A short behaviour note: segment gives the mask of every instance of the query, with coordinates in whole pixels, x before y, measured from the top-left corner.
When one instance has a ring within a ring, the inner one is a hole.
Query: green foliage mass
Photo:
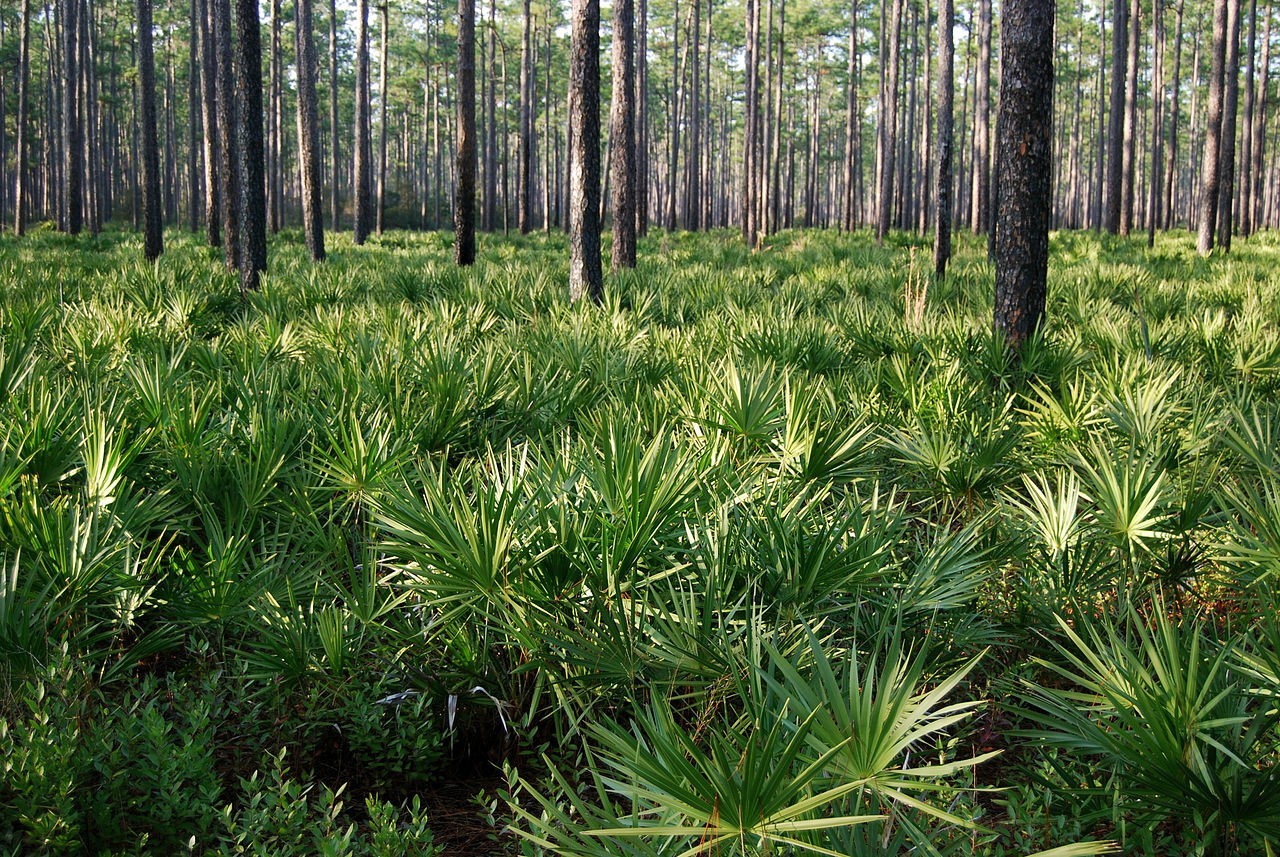
[[[609,281],[603,306],[567,303],[564,237],[484,238],[474,269],[452,267],[450,235],[390,232],[358,249],[338,235],[328,263],[312,267],[293,232],[278,237],[262,290],[242,301],[217,252],[175,232],[159,265],[140,264],[137,237],[114,232],[77,241],[40,231],[0,245],[0,846],[14,853],[428,854],[452,845],[462,815],[484,831],[462,850],[518,854],[1091,854],[1261,854],[1280,838],[1277,575],[1280,570],[1280,243],[1264,233],[1224,257],[1196,258],[1187,235],[1163,236],[1154,250],[1078,232],[1053,236],[1048,324],[1016,360],[991,333],[991,275],[978,240],[962,239],[950,276],[917,304],[926,258],[905,235],[878,249],[865,235],[786,231],[752,254],[732,234],[654,235],[642,242],[640,268]],[[483,793],[474,806],[436,816],[430,799],[460,784]]]

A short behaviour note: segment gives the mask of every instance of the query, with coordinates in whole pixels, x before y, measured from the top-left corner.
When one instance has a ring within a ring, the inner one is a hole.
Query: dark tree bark
[[[63,230],[74,236],[81,231],[83,220],[82,194],[83,190],[83,131],[80,114],[79,37],[79,9],[81,0],[62,0],[62,44],[63,48],[62,87],[62,134]]]
[[[1228,0],[1227,17],[1227,41],[1224,62],[1224,76],[1223,107],[1219,174],[1220,178],[1218,224],[1218,243],[1224,252],[1230,252],[1234,226],[1233,207],[1236,172],[1236,138],[1239,98],[1239,62],[1240,6],[1239,0]]]
[[[520,79],[520,117],[519,160],[517,180],[517,196],[518,200],[517,221],[520,234],[528,234],[532,228],[534,154],[534,83],[532,38],[533,24],[530,0],[524,0]]]
[[[1048,253],[1048,233],[1051,209],[1051,174],[1053,110],[1053,54],[1054,0],[1007,0],[1003,8],[1001,32],[1001,76],[997,142],[997,207],[994,323],[1008,345],[1018,351],[1040,325],[1045,309]]]
[[[155,82],[152,29],[152,13],[150,0],[136,0],[136,17],[138,49],[138,68],[140,88],[140,114],[142,143],[141,162],[141,184],[143,192],[144,257],[151,262],[163,253],[162,219],[160,192],[159,158],[156,126]]]
[[[241,187],[237,111],[233,79],[230,12],[230,0],[207,0],[212,4],[215,46],[217,54],[215,87],[216,85],[217,127],[219,136],[221,191],[221,216],[225,261],[229,268],[239,268]]]
[[[295,0],[295,45],[298,69],[297,121],[298,125],[300,182],[302,193],[304,228],[308,249],[313,261],[322,261],[326,256],[324,243],[322,210],[323,206],[320,170],[320,144],[318,103],[316,85],[318,65],[312,29],[312,0]]]
[[[199,52],[199,5],[198,0],[190,0],[191,29],[189,42],[188,73],[188,137],[187,154],[188,204],[189,231],[193,234],[198,231],[199,223],[200,193],[198,166],[200,147],[198,140],[200,135],[199,86],[202,69]]]
[[[355,121],[353,148],[353,240],[357,246],[362,245],[370,233],[372,216],[370,209],[372,160],[371,151],[368,16],[368,0],[357,0]]]
[[[27,212],[28,126],[30,67],[30,0],[22,0],[19,40],[18,92],[16,140],[17,151],[16,155],[14,231],[18,237],[25,234]]]
[[[880,177],[879,206],[876,237],[878,243],[882,243],[890,228],[894,203],[895,162],[897,143],[896,129],[897,124],[899,51],[903,0],[893,0],[888,25],[888,47],[886,59],[887,72],[885,78],[881,133],[884,147],[883,164]],[[989,4],[989,0],[981,1]]]
[[[456,194],[454,215],[455,229],[455,260],[458,265],[466,266],[474,263],[476,251],[475,222],[476,147],[475,108],[475,0],[459,0],[458,9],[457,79],[456,162]]]
[[[238,126],[238,147],[240,159],[240,281],[242,293],[258,290],[260,273],[266,270],[267,262],[263,122],[263,102],[261,41],[258,0],[236,0],[236,96],[240,106],[241,120]]]
[[[632,0],[613,0],[612,91],[610,138],[612,142],[612,191],[613,225],[612,266],[614,270],[636,267],[635,162],[634,106],[634,9]]]
[[[1198,229],[1197,250],[1202,255],[1208,255],[1213,249],[1217,223],[1219,190],[1221,182],[1220,161],[1224,99],[1224,67],[1226,56],[1228,0],[1214,0],[1213,43],[1210,69],[1208,114],[1202,165],[1202,185],[1201,208]]]
[[[1125,0],[1115,0],[1112,33],[1112,67],[1107,139],[1105,203],[1104,208],[1104,227],[1110,234],[1118,234],[1121,226],[1121,220],[1124,173],[1123,152],[1124,121],[1126,98],[1126,82],[1128,34],[1128,8]]]
[[[569,297],[576,302],[585,296],[596,302],[603,300],[603,276],[600,246],[599,202],[600,198],[599,55],[599,36],[600,14],[599,0],[572,0],[569,94],[569,145],[571,157],[569,223],[570,253]]]
[[[1138,134],[1137,123],[1137,93],[1138,55],[1140,44],[1140,14],[1141,6],[1139,0],[1131,0],[1128,18],[1129,27],[1127,47],[1127,58],[1122,149],[1122,165],[1121,212],[1120,235],[1129,236],[1134,218],[1134,187],[1136,167],[1135,145]]]
[[[954,19],[953,0],[939,0],[939,46],[937,118],[938,124],[937,148],[938,154],[934,248],[933,252],[935,275],[938,279],[944,278],[951,251],[952,163],[954,89],[954,48],[953,35]]]
[[[649,159],[647,40],[647,0],[639,0],[635,96],[636,173],[637,177],[635,188],[636,230],[638,237],[643,237],[647,232],[649,217]]]
[[[385,209],[385,188],[387,176],[387,125],[388,121],[387,102],[387,70],[389,54],[388,47],[389,11],[387,2],[383,2],[379,7],[381,24],[380,33],[380,76],[379,81],[380,103],[379,153],[378,166],[376,221],[376,232],[380,237],[384,231]]]

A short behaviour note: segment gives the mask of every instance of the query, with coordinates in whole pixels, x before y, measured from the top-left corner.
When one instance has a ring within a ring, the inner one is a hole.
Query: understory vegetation
[[[641,243],[639,269],[607,282],[604,305],[569,304],[563,236],[486,239],[473,271],[451,265],[451,235],[392,233],[310,265],[296,233],[277,239],[261,291],[242,300],[218,253],[173,232],[159,265],[141,264],[138,237],[111,232],[94,239],[45,234],[0,240],[0,846],[12,853],[759,855],[772,854],[1196,854],[1270,853],[1280,841],[1280,471],[1280,241],[1257,235],[1225,257],[1198,259],[1186,233],[1160,237],[1154,250],[1078,232],[1053,235],[1047,325],[1016,362],[991,333],[991,275],[980,239],[965,239],[944,284],[905,235],[877,249],[865,233],[782,232],[753,254],[732,234],[652,236]]]

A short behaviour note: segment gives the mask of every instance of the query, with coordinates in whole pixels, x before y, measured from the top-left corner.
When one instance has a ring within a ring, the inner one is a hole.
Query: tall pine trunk
[[[532,228],[534,153],[534,99],[532,31],[533,23],[530,0],[524,0],[520,79],[520,116],[519,161],[517,179],[517,224],[521,234],[527,234]]]
[[[380,75],[379,82],[380,106],[379,152],[377,188],[376,231],[379,236],[383,234],[385,217],[387,168],[387,127],[388,117],[387,96],[387,69],[389,56],[388,45],[389,11],[387,1],[380,4]]]
[[[136,17],[138,52],[138,69],[140,88],[140,114],[142,143],[141,162],[141,177],[144,232],[144,256],[149,261],[157,259],[163,251],[162,224],[160,193],[159,159],[156,124],[155,83],[151,0],[136,0]]]
[[[82,194],[83,190],[83,132],[80,118],[79,77],[79,12],[81,0],[62,0],[62,40],[63,52],[62,85],[62,162],[63,230],[74,236],[81,231],[83,220]]]
[[[879,202],[876,237],[878,242],[882,243],[890,228],[894,204],[895,159],[896,159],[900,37],[903,8],[903,0],[893,0],[888,25],[888,47],[886,61],[887,71],[884,87],[884,107],[882,115],[882,133],[884,152],[880,179]],[[990,0],[982,0],[983,3],[989,4]]]
[[[569,178],[570,299],[576,301],[586,296],[597,303],[603,299],[603,275],[600,248],[599,202],[600,198],[600,138],[599,115],[600,80],[599,63],[599,36],[600,14],[599,0],[572,0],[569,94],[569,146],[572,165]]]
[[[1228,7],[1229,0],[1214,0],[1213,43],[1210,68],[1208,113],[1202,167],[1202,184],[1201,207],[1198,228],[1197,250],[1202,255],[1208,255],[1213,249],[1217,223],[1219,190],[1221,185],[1220,160],[1224,103],[1224,69],[1226,54]]]
[[[990,219],[991,188],[990,115],[990,85],[992,22],[991,0],[979,0],[978,55],[975,94],[974,146],[971,161],[972,190],[970,200],[971,206],[970,227],[973,234],[981,234],[987,230]]]
[[[612,197],[613,221],[612,266],[614,270],[636,267],[635,166],[634,100],[634,13],[633,0],[613,0],[612,89],[610,136],[612,143]]]
[[[1051,173],[1053,113],[1053,52],[1054,0],[1007,0],[1002,10],[1000,107],[997,125],[997,201],[994,318],[996,328],[1009,346],[1018,351],[1040,325],[1045,306],[1048,256],[1048,233],[1051,210]]]
[[[338,116],[337,32],[337,19],[336,0],[329,0],[329,107],[330,129],[330,194],[331,228],[336,229],[340,228],[340,140]]]
[[[14,231],[18,237],[25,234],[27,212],[28,126],[30,67],[30,0],[22,0],[19,40],[18,94],[16,140],[17,150],[16,154]]]
[[[455,238],[455,262],[463,266],[474,264],[476,251],[475,221],[476,145],[475,132],[475,0],[459,0],[458,9],[456,147],[456,194],[454,210]]]
[[[1112,33],[1112,67],[1107,139],[1105,201],[1103,219],[1104,227],[1110,234],[1118,234],[1121,227],[1122,200],[1124,176],[1123,149],[1124,122],[1126,99],[1126,83],[1128,34],[1128,8],[1125,0],[1115,0]]]
[[[304,229],[308,249],[313,260],[320,261],[325,258],[322,209],[323,205],[320,169],[320,143],[318,102],[316,84],[318,65],[312,29],[312,0],[295,0],[295,46],[298,69],[297,120],[298,125],[300,182],[302,194]]]
[[[353,240],[357,246],[362,245],[370,233],[371,225],[371,146],[368,18],[368,0],[358,0],[357,5],[355,104],[354,110],[353,171]]]
[[[1236,136],[1239,100],[1239,57],[1240,5],[1239,0],[1227,0],[1227,41],[1224,62],[1224,84],[1219,176],[1218,245],[1226,252],[1230,252],[1234,225],[1233,209],[1236,165]]]
[[[1134,216],[1134,190],[1136,167],[1135,147],[1138,134],[1137,123],[1137,95],[1138,53],[1140,45],[1140,0],[1130,0],[1128,19],[1129,28],[1126,54],[1127,58],[1122,147],[1122,170],[1120,235],[1128,236],[1132,227]]]
[[[242,293],[258,290],[260,273],[266,270],[267,261],[263,123],[263,100],[260,20],[257,0],[236,0],[236,91],[241,118],[238,128],[238,146],[240,161],[240,280]]]
[[[201,118],[204,132],[202,136],[202,151],[204,170],[204,198],[206,238],[210,247],[218,247],[222,245],[221,224],[221,206],[222,184],[219,129],[217,120],[216,47],[213,36],[211,0],[197,0],[197,20],[195,24],[199,33],[201,61]]]
[[[230,0],[208,0],[213,6],[214,43],[216,47],[216,101],[220,156],[221,194],[221,215],[225,262],[229,268],[239,268],[241,187],[237,108],[233,82],[232,43],[230,15]]]
[[[937,180],[934,247],[933,252],[935,275],[938,279],[944,278],[951,253],[952,162],[954,92],[954,46],[953,35],[954,19],[953,0],[939,0],[939,45],[937,118],[938,124],[937,147]]]

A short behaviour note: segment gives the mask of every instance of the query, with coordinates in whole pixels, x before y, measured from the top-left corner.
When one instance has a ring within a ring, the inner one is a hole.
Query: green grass
[[[449,234],[390,233],[359,248],[333,235],[329,262],[313,267],[295,232],[275,239],[262,291],[242,301],[217,252],[175,231],[158,266],[141,263],[140,238],[117,231],[79,240],[42,230],[0,247],[0,851],[71,853],[315,853],[390,854],[477,850],[516,854],[1097,853],[1109,839],[1127,854],[1258,854],[1279,842],[1276,575],[1280,568],[1280,238],[1265,233],[1205,261],[1185,233],[1161,236],[1155,248],[1080,232],[1053,235],[1047,324],[1016,361],[990,332],[992,277],[982,241],[961,235],[949,279],[930,286],[921,316],[903,298],[929,268],[923,241],[900,234],[878,249],[866,233],[784,232],[753,254],[730,232],[645,238],[638,270],[608,280],[604,305],[569,305],[564,236],[482,237],[475,268],[454,268]],[[431,796],[474,786],[473,808],[432,804]]]

